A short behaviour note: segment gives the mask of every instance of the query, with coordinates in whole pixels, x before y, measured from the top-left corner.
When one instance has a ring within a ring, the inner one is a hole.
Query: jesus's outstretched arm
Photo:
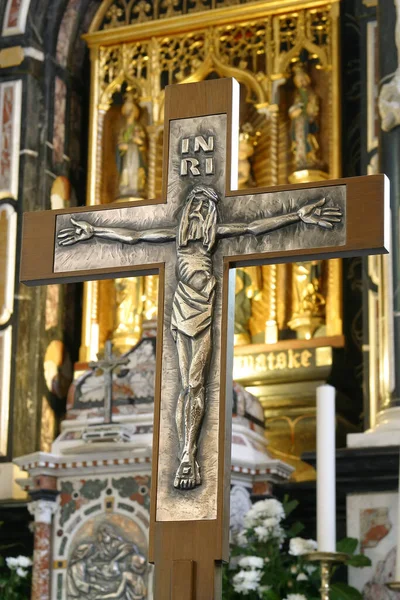
[[[141,242],[146,242],[159,243],[168,241],[172,241],[176,239],[176,228],[156,228],[145,231],[139,231],[132,229],[118,227],[98,226],[93,225],[83,220],[78,220],[71,216],[71,223],[74,226],[60,230],[57,236],[59,245],[66,246],[90,239],[94,237],[120,242],[132,245]]]
[[[249,223],[231,223],[218,225],[217,234],[219,238],[232,237],[250,234],[257,235],[262,235],[300,221],[309,224],[316,225],[325,229],[333,229],[335,223],[341,223],[342,213],[340,208],[334,206],[321,208],[326,204],[326,198],[321,199],[302,207],[295,212],[256,220]]]

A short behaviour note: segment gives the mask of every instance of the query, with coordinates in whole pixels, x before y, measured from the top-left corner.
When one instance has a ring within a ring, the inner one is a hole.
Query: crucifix
[[[27,213],[24,218],[21,281],[31,285],[158,273],[160,281],[156,387],[153,446],[151,515],[149,560],[155,564],[155,600],[218,600],[221,596],[221,563],[228,560],[231,429],[231,394],[229,387],[232,377],[234,268],[238,266],[339,257],[387,252],[388,190],[386,177],[380,175],[234,192],[237,186],[239,85],[232,78],[166,87],[162,199],[141,202]]]
[[[103,374],[105,387],[104,410],[104,424],[112,424],[112,412],[113,390],[113,374],[114,370],[121,366],[129,364],[129,358],[115,357],[112,352],[112,342],[108,339],[105,344],[104,353],[104,358],[100,359],[96,362],[90,362],[88,366],[95,371],[101,370]]]

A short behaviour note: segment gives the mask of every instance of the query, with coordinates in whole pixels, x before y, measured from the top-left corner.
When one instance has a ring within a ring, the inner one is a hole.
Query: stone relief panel
[[[152,569],[147,562],[150,491],[150,477],[146,475],[131,476],[74,478],[60,480],[60,508],[55,518],[54,527],[54,541],[53,588],[59,600],[146,600],[152,598]]]
[[[26,28],[26,22],[31,0],[8,0],[4,17],[2,35],[5,36],[15,35],[24,33]]]
[[[10,81],[0,84],[0,193],[3,197],[8,194],[12,199],[17,199],[18,194],[19,157],[20,149],[20,131],[21,109],[22,83],[20,79],[16,81]]]
[[[244,517],[251,508],[252,504],[249,491],[245,486],[235,485],[231,488],[230,501],[230,531],[231,539],[235,540],[239,532],[243,529]]]
[[[147,580],[148,570],[145,555],[146,540],[145,535],[134,522],[119,515],[115,515],[106,519],[100,517],[96,519],[91,519],[76,533],[69,557],[67,571],[67,583],[66,587],[67,599],[81,598],[141,600],[147,598]]]
[[[396,544],[396,533],[398,525],[398,506],[397,493],[390,493],[385,492],[374,494],[363,494],[351,495],[347,497],[347,535],[361,540],[359,551],[371,559],[372,565],[363,569],[349,568],[349,584],[357,588],[362,593],[364,600],[395,600],[399,595],[388,590],[384,583],[395,580]]]

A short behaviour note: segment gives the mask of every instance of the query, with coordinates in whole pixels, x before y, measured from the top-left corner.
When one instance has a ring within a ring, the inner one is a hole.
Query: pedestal
[[[43,490],[36,492],[30,492],[35,499],[28,506],[28,510],[34,517],[34,551],[32,577],[32,591],[31,600],[51,600],[51,553],[52,531],[52,518],[56,511],[58,506],[56,499],[57,494],[51,494]]]
[[[347,447],[352,448],[383,447],[394,446],[400,446],[400,407],[394,406],[381,411],[376,415],[376,426],[372,429],[368,430],[363,433],[351,434],[347,436]]]

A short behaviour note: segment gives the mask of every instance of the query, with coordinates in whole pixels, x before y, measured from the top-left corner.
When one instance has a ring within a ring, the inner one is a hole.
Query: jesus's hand
[[[73,227],[67,228],[60,230],[57,236],[59,245],[64,246],[71,245],[81,241],[87,240],[93,237],[94,233],[94,227],[86,221],[82,221],[76,220],[71,216],[71,223],[75,226]]]
[[[316,225],[322,228],[332,230],[335,223],[340,223],[342,219],[342,212],[340,208],[335,206],[322,208],[326,202],[325,198],[307,205],[299,209],[297,214],[304,223]]]

